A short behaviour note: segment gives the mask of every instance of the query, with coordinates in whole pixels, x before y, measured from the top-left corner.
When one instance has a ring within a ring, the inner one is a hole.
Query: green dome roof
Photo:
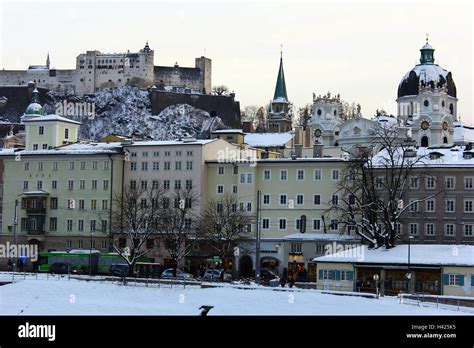
[[[44,110],[42,106],[39,102],[39,93],[37,89],[35,87],[35,89],[32,93],[32,101],[28,106],[25,112],[25,115],[44,115]]]

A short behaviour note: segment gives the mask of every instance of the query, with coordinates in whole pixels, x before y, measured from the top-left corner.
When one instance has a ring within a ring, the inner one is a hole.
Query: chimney
[[[302,144],[295,144],[295,154],[297,158],[302,158],[302,154],[303,146]]]
[[[323,149],[324,145],[322,144],[314,144],[313,147],[313,158],[322,158],[323,156]]]

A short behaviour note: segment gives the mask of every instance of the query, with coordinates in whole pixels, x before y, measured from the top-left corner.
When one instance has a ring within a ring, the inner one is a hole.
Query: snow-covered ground
[[[245,289],[232,287],[210,288],[201,288],[197,286],[167,285],[147,287],[143,284],[126,286],[109,283],[92,282],[63,278],[59,280],[50,278],[49,280],[20,280],[12,284],[0,286],[0,314],[5,315],[199,315],[199,306],[206,305],[215,306],[208,315],[444,315],[469,314],[469,312],[429,307],[422,307],[406,304],[399,304],[397,298],[387,297],[378,299],[324,294],[314,290],[276,291],[272,288],[252,287]]]

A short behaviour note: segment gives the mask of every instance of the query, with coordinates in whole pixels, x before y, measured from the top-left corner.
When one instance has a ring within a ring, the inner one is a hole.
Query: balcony
[[[27,215],[45,215],[46,213],[46,208],[42,207],[34,207],[36,208],[31,207],[30,208],[26,208],[26,211]]]
[[[45,231],[43,230],[32,230],[28,229],[27,231],[27,235],[30,236],[43,236],[45,235]]]

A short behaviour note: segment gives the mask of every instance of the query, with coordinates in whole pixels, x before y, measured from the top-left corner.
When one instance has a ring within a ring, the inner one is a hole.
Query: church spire
[[[280,61],[280,65],[277,80],[274,96],[274,100],[281,98],[284,98],[285,101],[288,101],[285,79],[284,74],[283,65],[282,50],[281,52]]]

